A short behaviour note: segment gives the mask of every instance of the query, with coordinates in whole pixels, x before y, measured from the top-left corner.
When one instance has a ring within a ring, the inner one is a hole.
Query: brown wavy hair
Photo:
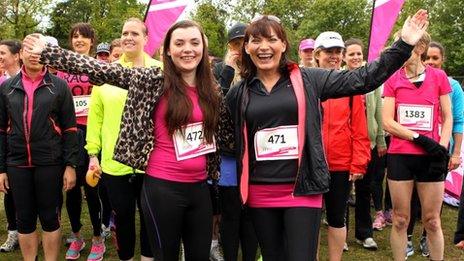
[[[201,33],[203,46],[203,55],[200,62],[196,68],[195,83],[199,99],[199,103],[203,116],[203,126],[205,139],[210,144],[213,140],[213,136],[218,125],[220,108],[220,95],[218,87],[214,80],[208,57],[208,50],[204,32],[200,25],[195,22],[187,20],[183,20],[176,23],[170,27],[165,37],[163,46],[165,46],[163,54],[164,89],[168,99],[168,106],[165,118],[169,134],[172,136],[177,129],[183,133],[183,128],[189,123],[192,116],[193,105],[187,93],[188,84],[182,79],[180,70],[174,64],[171,57],[168,55],[172,34],[176,29],[193,27],[198,29]]]

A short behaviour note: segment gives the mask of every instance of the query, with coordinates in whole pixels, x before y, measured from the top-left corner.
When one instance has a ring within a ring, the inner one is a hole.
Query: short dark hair
[[[0,45],[4,45],[7,46],[8,50],[13,54],[19,54],[20,51],[22,47],[22,45],[20,41],[15,39],[8,39],[0,41]]]
[[[69,44],[71,48],[72,46],[72,39],[75,33],[78,32],[83,36],[87,38],[91,39],[93,45],[96,41],[96,37],[95,32],[92,26],[88,23],[77,23],[72,26],[72,27],[69,34]]]
[[[288,54],[289,52],[290,46],[284,27],[277,21],[270,16],[265,15],[250,24],[245,30],[244,43],[248,42],[251,36],[255,37],[260,36],[268,38],[271,37],[271,30],[275,32],[276,36],[284,43],[286,44],[286,48],[282,55],[279,65],[279,69],[282,74],[286,74],[288,71],[287,67],[289,62]],[[248,79],[256,75],[257,71],[257,67],[256,66],[251,59],[250,55],[245,52],[245,43],[242,48],[242,57],[241,75],[243,79]]]

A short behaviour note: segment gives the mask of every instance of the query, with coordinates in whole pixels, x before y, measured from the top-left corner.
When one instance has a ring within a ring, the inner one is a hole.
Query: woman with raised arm
[[[227,102],[235,124],[235,141],[242,202],[250,207],[250,212],[261,249],[265,261],[284,260],[316,260],[317,246],[323,194],[329,190],[329,170],[324,156],[321,133],[321,120],[320,103],[328,99],[366,93],[378,87],[407,60],[413,47],[424,32],[428,24],[428,16],[426,10],[421,10],[405,23],[403,38],[398,41],[377,60],[361,68],[349,71],[341,71],[316,68],[299,68],[297,64],[288,61],[287,56],[289,45],[285,31],[278,18],[274,16],[260,16],[254,19],[245,32],[241,72],[243,80],[230,90],[227,96]]]
[[[452,117],[450,97],[451,88],[447,76],[444,71],[424,65],[423,61],[425,60],[430,42],[430,37],[426,32],[415,45],[412,56],[404,64],[384,85],[384,94],[383,121],[384,129],[392,135],[391,142],[388,151],[387,166],[388,170],[387,177],[393,205],[393,224],[390,239],[395,261],[402,260],[406,257],[407,235],[407,229],[410,217],[411,197],[415,185],[422,207],[422,222],[427,232],[427,239],[430,252],[430,260],[443,260],[444,244],[443,233],[441,228],[440,213],[444,190],[444,179],[447,172],[449,163],[448,146],[452,128]],[[400,32],[399,37],[404,36],[405,32]],[[439,126],[441,116],[441,129]]]
[[[141,197],[143,214],[145,218],[151,247],[156,260],[178,260],[181,237],[184,245],[186,260],[208,260],[212,233],[212,211],[210,195],[206,182],[207,178],[217,179],[219,157],[216,148],[228,136],[222,132],[231,134],[231,130],[227,131],[224,127],[231,127],[223,104],[221,100],[220,89],[214,81],[209,63],[205,36],[201,27],[193,21],[181,21],[174,24],[168,31],[164,40],[163,61],[163,74],[159,67],[143,68],[125,68],[118,64],[101,63],[92,58],[76,54],[56,47],[46,46],[41,36],[31,35],[25,38],[25,46],[45,63],[59,69],[79,74],[86,73],[92,82],[99,84],[106,82],[129,90],[123,114],[120,133],[114,152],[114,159],[124,164],[146,172]]]

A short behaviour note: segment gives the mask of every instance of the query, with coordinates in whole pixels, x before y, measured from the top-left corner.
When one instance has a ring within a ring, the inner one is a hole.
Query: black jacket
[[[31,166],[62,165],[77,166],[77,132],[74,106],[71,93],[65,81],[47,72],[42,81],[34,92],[33,110],[30,131],[26,121],[28,99],[22,83],[22,71],[14,77],[4,82],[0,87],[0,173],[6,172],[7,166]]]
[[[295,183],[294,195],[308,195],[324,193],[328,191],[330,178],[328,168],[323,149],[321,133],[321,120],[320,103],[328,99],[367,93],[377,88],[384,82],[396,71],[401,68],[405,61],[409,58],[413,47],[400,40],[382,54],[380,58],[358,69],[350,71],[330,70],[315,68],[305,68],[301,69],[306,96],[306,136],[302,159]],[[238,160],[238,174],[240,178],[242,168],[242,161],[244,149],[243,133],[244,117],[248,102],[248,94],[247,81],[243,80],[229,91],[226,98],[235,126],[235,134],[236,156]]]

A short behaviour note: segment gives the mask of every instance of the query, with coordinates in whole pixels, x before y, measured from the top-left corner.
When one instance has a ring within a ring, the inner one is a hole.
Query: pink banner
[[[385,44],[390,35],[392,29],[397,19],[399,13],[405,0],[375,0],[374,3],[374,9],[372,13],[372,17],[370,37],[369,43],[368,58],[369,62],[377,58],[384,47]]]
[[[145,25],[147,26],[149,34],[148,41],[145,47],[145,52],[152,56],[155,52],[161,45],[164,38],[165,34],[171,25],[176,22],[179,17],[184,11],[189,1],[187,0],[151,0],[149,6],[146,16],[145,21]]]

